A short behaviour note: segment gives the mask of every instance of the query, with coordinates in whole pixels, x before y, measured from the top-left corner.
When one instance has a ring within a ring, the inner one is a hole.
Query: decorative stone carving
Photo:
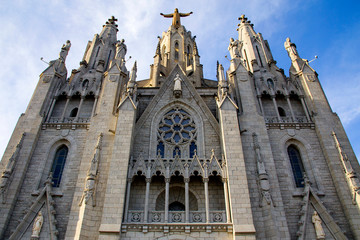
[[[96,190],[96,182],[98,173],[98,169],[100,158],[101,145],[102,141],[103,134],[101,133],[98,138],[98,141],[95,150],[93,158],[91,162],[91,164],[87,174],[85,186],[83,194],[79,204],[81,207],[81,205],[83,201],[84,201],[86,205],[91,198],[92,200],[92,206],[96,206],[95,196]]]
[[[137,63],[135,60],[135,62],[132,69],[130,76],[130,78],[127,84],[127,92],[130,96],[134,96],[133,95],[136,91],[136,80],[137,74],[136,76],[137,70]]]
[[[4,204],[6,200],[5,197],[8,185],[9,185],[9,180],[12,174],[15,167],[16,162],[19,156],[22,145],[24,138],[26,135],[25,131],[22,135],[20,140],[16,147],[14,152],[10,158],[1,176],[0,181],[0,196],[3,204]]]
[[[223,220],[222,214],[220,213],[214,213],[213,218],[213,222],[222,222]]]
[[[347,153],[344,153],[336,135],[334,131],[332,131],[332,135],[334,139],[336,147],[338,151],[341,162],[342,162],[343,168],[346,174],[346,178],[348,182],[348,184],[352,192],[353,196],[353,204],[357,204],[358,201],[360,201],[359,197],[360,193],[360,183],[356,173],[352,167],[352,166],[346,154]]]
[[[316,239],[325,239],[325,233],[322,226],[322,222],[317,212],[315,210],[312,216],[312,221],[314,225],[316,233]]]
[[[178,98],[180,97],[182,93],[182,89],[181,84],[182,80],[179,75],[180,74],[176,74],[176,77],[174,79],[174,90],[173,92],[175,97]]]
[[[44,219],[43,218],[42,212],[40,210],[37,216],[34,221],[32,231],[31,239],[39,239],[41,230],[43,223]]]
[[[202,217],[200,213],[194,213],[193,216],[193,222],[202,222]]]
[[[224,69],[222,65],[218,63],[217,75],[218,77],[218,98],[220,101],[227,95],[228,91],[228,84],[225,78]]]
[[[255,150],[257,162],[258,175],[258,179],[260,191],[266,203],[270,205],[271,203],[275,206],[274,201],[273,203],[270,191],[270,184],[267,172],[266,171],[264,163],[262,159],[260,151],[260,147],[256,133],[252,133],[253,138],[254,150]],[[260,201],[260,207],[262,207],[262,201]]]

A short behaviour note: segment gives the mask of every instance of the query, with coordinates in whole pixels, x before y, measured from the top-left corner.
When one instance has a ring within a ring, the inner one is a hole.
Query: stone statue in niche
[[[39,239],[40,234],[43,223],[43,216],[41,211],[39,211],[39,212],[36,218],[35,218],[33,226],[32,231],[31,239]]]
[[[178,98],[181,96],[182,92],[181,83],[182,79],[180,78],[179,74],[176,74],[176,77],[174,79],[174,90],[173,92],[175,97]]]
[[[239,48],[238,50],[239,42],[238,40],[234,40],[233,38],[230,38],[230,43],[228,49],[230,53],[231,59],[238,57],[240,57]]]
[[[325,233],[322,226],[322,221],[319,216],[317,212],[315,210],[312,216],[312,221],[314,225],[316,233],[316,239],[325,239]]]

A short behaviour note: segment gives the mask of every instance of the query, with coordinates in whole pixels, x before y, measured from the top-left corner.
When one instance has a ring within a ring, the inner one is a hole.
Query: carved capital
[[[145,179],[146,183],[151,183],[151,178],[147,178]]]
[[[170,178],[165,178],[165,183],[170,183]]]
[[[206,183],[210,182],[209,181],[209,178],[203,178],[203,182]]]
[[[191,182],[190,181],[190,178],[184,178],[184,182],[187,183]]]

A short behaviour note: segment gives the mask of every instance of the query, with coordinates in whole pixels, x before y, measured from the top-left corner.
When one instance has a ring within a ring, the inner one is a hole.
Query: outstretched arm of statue
[[[190,15],[194,13],[192,12],[188,13],[179,13],[181,17],[185,17]]]
[[[160,15],[162,15],[164,17],[168,18],[172,18],[173,16],[173,14],[166,14],[160,13]]]

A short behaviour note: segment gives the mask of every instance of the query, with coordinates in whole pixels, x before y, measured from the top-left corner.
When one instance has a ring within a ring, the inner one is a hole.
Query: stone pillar
[[[81,96],[81,98],[78,108],[77,114],[74,120],[74,122],[77,122],[79,118],[82,106],[85,96]]]
[[[279,114],[278,107],[276,101],[275,96],[271,96],[274,106],[278,121],[281,122],[281,118]]]
[[[225,204],[226,214],[227,223],[230,223],[231,222],[230,207],[229,202],[228,189],[227,180],[228,179],[224,178],[221,180],[223,181],[224,195]]]
[[[308,122],[310,122],[311,121],[309,115],[307,108],[304,101],[304,97],[300,97],[300,100],[304,111]]]
[[[67,96],[66,104],[65,104],[63,112],[61,117],[60,122],[63,122],[64,120],[65,114],[70,100],[71,96]]]
[[[204,185],[205,199],[205,203],[206,219],[206,223],[209,223],[210,222],[209,207],[209,202],[208,185],[209,179],[207,178],[203,178]]]
[[[296,122],[296,120],[292,107],[289,96],[286,96],[286,99],[290,110],[293,121],[294,122]]]
[[[184,180],[185,184],[185,222],[188,223],[189,223],[189,183],[190,179],[189,178],[185,178]]]
[[[149,198],[150,188],[151,178],[147,178],[145,179],[146,183],[146,189],[145,198],[144,215],[144,222],[147,223],[148,221],[148,212]]]
[[[169,222],[168,221],[168,216],[169,200],[169,188],[170,178],[165,178],[165,185],[166,183],[165,190],[165,223]]]
[[[128,217],[129,203],[130,199],[131,189],[132,178],[128,178],[127,183],[127,191],[126,196],[125,209],[124,218],[124,222],[127,222],[128,221]]]

